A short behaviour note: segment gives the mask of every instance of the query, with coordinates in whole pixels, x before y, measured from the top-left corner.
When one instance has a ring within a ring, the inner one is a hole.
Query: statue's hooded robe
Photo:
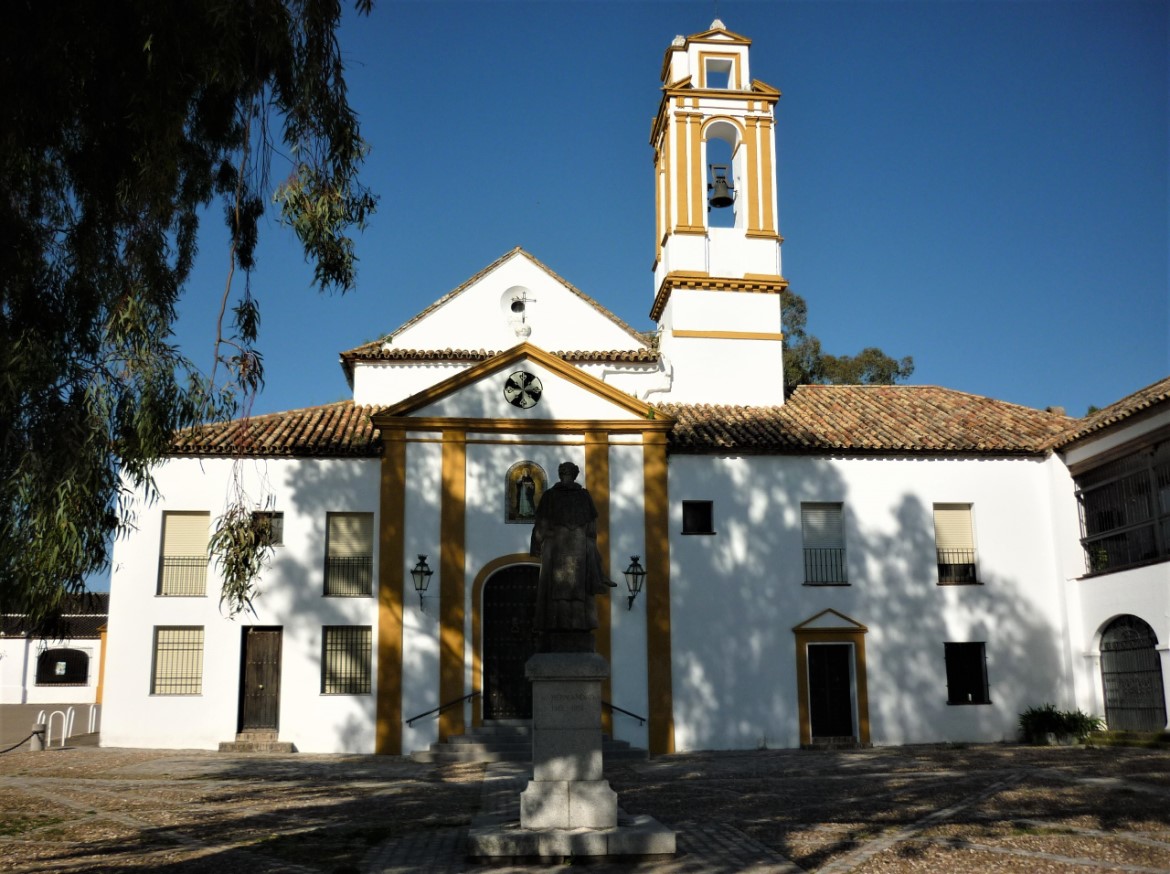
[[[537,507],[529,552],[542,557],[533,629],[539,632],[560,631],[591,631],[599,627],[594,595],[608,592],[610,585],[603,575],[596,543],[596,525],[597,513],[590,494],[576,482],[558,482],[544,492]]]

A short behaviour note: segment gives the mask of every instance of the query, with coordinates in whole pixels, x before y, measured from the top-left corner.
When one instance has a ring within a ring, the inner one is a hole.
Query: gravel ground
[[[612,765],[606,773],[628,813],[647,813],[677,830],[692,858],[657,866],[663,870],[724,872],[744,869],[699,860],[715,858],[708,835],[735,833],[772,854],[760,871],[883,872],[895,871],[1170,872],[1170,753],[1151,750],[974,746],[967,748],[912,747],[840,752],[771,751],[686,754]],[[256,872],[467,871],[459,852],[468,823],[479,808],[483,766],[430,766],[390,757],[293,755],[285,756],[69,747],[42,753],[17,751],[0,756],[0,872]],[[398,845],[437,847],[428,864],[394,851]],[[645,862],[628,870],[652,870]]]

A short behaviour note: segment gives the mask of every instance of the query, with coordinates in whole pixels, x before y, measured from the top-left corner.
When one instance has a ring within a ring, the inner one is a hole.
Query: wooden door
[[[812,737],[854,737],[851,675],[852,647],[848,644],[821,644],[808,646],[809,708]]]
[[[279,716],[282,628],[248,627],[243,630],[241,696],[239,730],[279,730]]]
[[[534,618],[539,567],[535,565],[517,565],[500,570],[488,580],[483,591],[484,653],[484,719],[530,719],[532,715],[531,682],[525,677],[525,663],[536,652],[532,624]]]

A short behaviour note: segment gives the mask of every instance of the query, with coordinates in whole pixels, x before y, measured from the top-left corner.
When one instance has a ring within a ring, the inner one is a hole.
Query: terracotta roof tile
[[[671,451],[692,453],[725,450],[752,452],[836,452],[932,454],[1043,454],[1072,423],[1067,417],[952,390],[927,386],[800,386],[783,406],[745,407],[663,403],[659,407],[677,420],[668,440]]]
[[[1063,447],[1152,407],[1170,401],[1170,375],[1080,420],[1055,443],[1055,447]]]
[[[474,362],[486,360],[499,354],[505,350],[463,349],[421,350],[390,347],[385,349],[379,340],[342,354],[342,359],[350,369],[353,361],[392,361],[413,360],[431,362]],[[656,362],[659,357],[657,350],[646,348],[625,350],[596,350],[554,351],[549,354],[564,360],[575,363],[610,362]]]
[[[354,405],[351,400],[331,404],[199,426],[178,432],[173,443],[174,455],[181,456],[341,457],[371,457],[380,454],[380,435],[368,418],[381,407]]]
[[[970,394],[929,386],[801,386],[783,406],[755,407],[668,403],[656,406],[677,421],[668,437],[671,452],[694,453],[718,451],[765,452],[1041,455],[1053,447],[1079,420]],[[380,453],[380,436],[369,417],[382,408],[343,402],[189,429],[175,436],[176,456],[375,457]]]

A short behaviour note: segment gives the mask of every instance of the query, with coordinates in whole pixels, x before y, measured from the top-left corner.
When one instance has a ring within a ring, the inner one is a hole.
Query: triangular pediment
[[[539,423],[594,420],[640,422],[657,421],[663,424],[672,421],[650,406],[530,343],[520,343],[512,348],[472,366],[389,407],[375,417],[375,423],[387,419],[454,420],[521,429]],[[509,377],[519,372],[539,380],[539,396],[534,398],[531,390],[528,396],[516,403],[515,380],[509,385]]]
[[[793,632],[826,631],[845,631],[866,633],[869,628],[830,607],[816,614],[810,618],[793,627]]]
[[[379,340],[342,353],[343,360],[362,360],[398,350],[484,349],[503,350],[525,340],[544,349],[581,351],[600,350],[637,350],[649,348],[645,337],[603,306],[571,284],[527,252],[517,246]]]
[[[703,32],[686,37],[688,42],[706,42],[729,43],[751,45],[751,38],[733,32],[723,27],[718,26]]]

